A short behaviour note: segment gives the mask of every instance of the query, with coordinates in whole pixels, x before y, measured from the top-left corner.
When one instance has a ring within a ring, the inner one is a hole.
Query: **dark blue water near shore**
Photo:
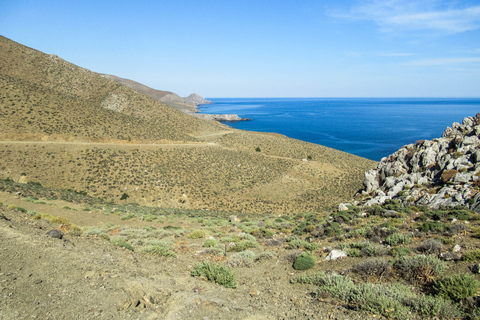
[[[214,114],[237,114],[241,117],[253,119],[252,121],[226,122],[229,126],[240,129],[264,132],[276,132],[293,138],[323,145],[377,161],[396,151],[402,146],[423,139],[431,139],[440,137],[445,128],[455,122],[462,122],[464,117],[473,116],[480,112],[480,99],[467,98],[463,99],[426,98],[422,99],[412,98],[407,99],[399,98],[355,98],[349,99],[331,98],[210,98],[216,104],[200,106],[200,112]]]

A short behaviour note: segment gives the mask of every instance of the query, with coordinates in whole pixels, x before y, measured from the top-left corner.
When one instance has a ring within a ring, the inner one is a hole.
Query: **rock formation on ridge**
[[[446,129],[441,138],[430,140],[420,140],[415,143],[404,146],[390,156],[383,158],[376,168],[370,170],[365,173],[364,189],[361,194],[369,197],[365,205],[369,206],[383,203],[389,199],[400,200],[403,204],[428,205],[433,208],[462,205],[466,206],[480,213],[480,195],[478,191],[480,184],[480,113],[473,117],[464,118],[462,124],[456,122]]]

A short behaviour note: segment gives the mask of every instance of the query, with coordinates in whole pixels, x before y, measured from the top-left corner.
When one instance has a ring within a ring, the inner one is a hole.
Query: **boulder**
[[[335,260],[339,258],[346,257],[347,257],[347,253],[345,251],[339,250],[333,250],[326,256],[325,260]]]

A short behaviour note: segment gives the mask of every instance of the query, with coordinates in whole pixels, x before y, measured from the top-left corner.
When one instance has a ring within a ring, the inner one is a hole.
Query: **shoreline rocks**
[[[236,114],[209,114],[195,113],[193,115],[201,119],[207,120],[226,121],[251,121],[251,119],[247,118],[242,118],[240,117]]]

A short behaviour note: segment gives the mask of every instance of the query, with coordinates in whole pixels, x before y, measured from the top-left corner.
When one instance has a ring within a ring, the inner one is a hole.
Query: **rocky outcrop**
[[[184,99],[186,100],[198,106],[198,105],[213,104],[213,102],[206,99],[195,93],[193,93]]]
[[[441,138],[430,140],[420,140],[415,143],[404,146],[391,155],[382,159],[376,169],[369,170],[365,175],[363,195],[367,206],[382,204],[389,199],[396,199],[406,204],[427,205],[433,208],[437,208],[441,206],[454,206],[458,205],[467,206],[480,213],[480,194],[478,190],[480,183],[480,113],[473,117],[466,117],[461,124],[456,122],[446,129]]]

